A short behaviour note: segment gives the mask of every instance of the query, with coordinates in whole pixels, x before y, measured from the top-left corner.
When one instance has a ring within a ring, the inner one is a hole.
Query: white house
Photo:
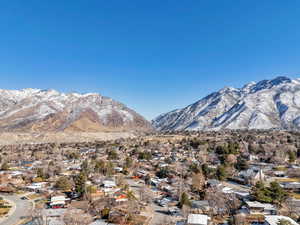
[[[277,214],[277,210],[276,207],[271,204],[267,204],[256,201],[246,201],[247,209],[250,215],[251,214],[256,214],[271,215],[275,215]]]
[[[208,220],[210,219],[207,215],[199,214],[189,214],[187,222],[187,225],[206,225],[208,224]]]
[[[281,220],[285,220],[289,221],[292,225],[299,225],[299,224],[289,217],[283,216],[266,216],[265,219],[266,222],[264,223],[267,225],[278,225],[278,222]]]
[[[53,208],[59,207],[63,207],[66,203],[66,201],[71,200],[69,199],[64,196],[53,196],[52,198],[51,196],[50,205]]]

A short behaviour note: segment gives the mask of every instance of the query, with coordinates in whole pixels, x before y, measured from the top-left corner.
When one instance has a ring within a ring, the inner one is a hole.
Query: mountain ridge
[[[287,77],[280,76],[270,80],[264,80],[257,82],[251,82],[240,88],[225,87],[216,92],[210,94],[194,103],[187,106],[181,109],[177,109],[160,115],[152,121],[152,125],[158,130],[162,131],[195,130],[209,130],[232,129],[300,129],[300,79],[293,80]]]
[[[64,93],[51,89],[47,90],[29,88],[20,90],[10,90],[0,89],[0,131],[5,132],[17,131],[22,132],[28,132],[43,131],[47,132],[64,131],[92,132],[103,131],[120,131],[137,130],[146,131],[152,129],[151,124],[143,117],[125,105],[108,97],[95,93],[87,93],[83,94],[75,93]]]

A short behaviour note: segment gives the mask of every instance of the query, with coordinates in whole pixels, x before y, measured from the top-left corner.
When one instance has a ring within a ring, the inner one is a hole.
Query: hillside
[[[271,80],[263,80],[257,83],[252,82],[241,88],[226,87],[209,95],[202,99],[182,109],[178,109],[159,116],[151,122],[156,129],[164,131],[173,130],[209,130],[232,129],[278,129],[299,130],[300,126],[300,80],[293,80],[286,77],[278,77]]]

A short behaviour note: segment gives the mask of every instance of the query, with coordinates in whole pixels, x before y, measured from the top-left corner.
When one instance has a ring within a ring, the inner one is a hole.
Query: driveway
[[[32,205],[32,203],[27,200],[21,200],[19,195],[1,195],[4,199],[8,199],[9,201],[14,202],[16,207],[15,210],[7,219],[0,223],[2,225],[14,225],[18,223],[23,218],[21,217],[26,217],[31,215]]]

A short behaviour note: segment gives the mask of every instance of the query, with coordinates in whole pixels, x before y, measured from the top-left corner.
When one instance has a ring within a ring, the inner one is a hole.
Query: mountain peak
[[[282,76],[279,76],[275,78],[270,80],[264,80],[260,81],[253,86],[252,85],[251,92],[254,93],[265,89],[269,89],[274,87],[280,85],[288,83],[290,83],[293,81],[290,78]]]
[[[34,131],[43,131],[47,132],[58,131],[72,131],[89,132],[108,131],[147,130],[151,129],[151,124],[141,116],[131,109],[120,103],[110,98],[104,97],[96,93],[78,94],[73,93],[69,94],[62,93],[55,90],[45,90],[28,88],[20,90],[0,90],[0,129],[3,131],[17,131],[21,132]]]
[[[271,83],[273,85],[279,85],[285,83],[289,83],[293,81],[289,78],[284,76],[279,76],[269,81],[269,83]]]
[[[153,126],[160,130],[207,130],[230,129],[300,129],[300,82],[283,76],[280,76],[273,79],[260,81],[256,83],[254,82],[249,83],[238,89],[226,87],[217,92],[209,95],[193,104],[181,109],[164,114],[153,120]],[[223,95],[229,91],[231,91],[229,95]]]

